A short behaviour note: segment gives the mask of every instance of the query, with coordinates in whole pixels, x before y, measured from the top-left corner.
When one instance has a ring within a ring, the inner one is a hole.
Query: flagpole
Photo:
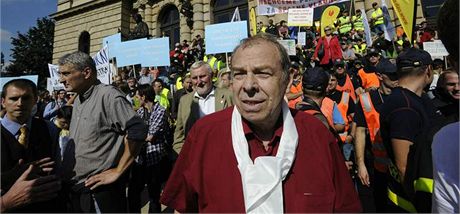
[[[414,42],[415,44],[414,40],[416,40],[416,35],[414,36],[415,31],[414,33],[414,31],[416,23],[417,7],[417,0],[414,0],[414,12],[413,17],[412,30],[411,35],[412,35],[411,39],[412,41],[410,41],[413,47],[414,46]]]
[[[111,84],[111,74],[112,74],[111,70],[110,59],[109,50],[108,41],[106,41],[107,49],[108,62],[109,66],[108,66],[109,68],[108,73],[109,71],[108,78],[108,83]]]

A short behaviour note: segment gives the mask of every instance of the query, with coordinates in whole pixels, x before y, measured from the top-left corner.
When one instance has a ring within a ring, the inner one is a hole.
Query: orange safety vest
[[[333,113],[334,101],[331,99],[327,97],[325,97],[322,102],[321,107],[321,112],[323,113],[327,120],[330,126],[331,127],[333,128],[334,127],[333,120]]]
[[[288,106],[291,108],[295,109],[295,105],[299,102],[302,101],[302,96],[299,97],[295,99],[291,100],[288,101]],[[302,91],[302,85],[300,82],[297,86],[291,85],[290,90],[291,93],[297,93]]]
[[[380,86],[380,82],[377,75],[374,72],[370,73],[366,73],[362,67],[358,72],[358,74],[360,77],[362,81],[362,85],[364,89],[366,89],[372,87],[379,88]]]
[[[345,122],[345,128],[344,132],[340,133],[339,134],[342,140],[342,142],[345,142],[345,140],[348,135],[349,125],[350,120],[351,122],[351,118],[349,118],[347,114],[350,95],[348,92],[342,92],[342,97],[340,103],[338,103],[338,109],[342,116]]]
[[[388,168],[389,161],[386,150],[384,146],[383,141],[380,134],[380,125],[379,114],[374,107],[369,92],[367,92],[360,95],[359,96],[361,104],[367,125],[370,138],[372,145],[372,150],[374,157],[374,168],[383,173],[387,173],[386,172]]]
[[[354,101],[356,101],[356,95],[355,90],[352,83],[350,78],[348,74],[346,74],[346,80],[344,85],[342,86],[338,85],[336,86],[336,90],[344,92],[348,92]]]

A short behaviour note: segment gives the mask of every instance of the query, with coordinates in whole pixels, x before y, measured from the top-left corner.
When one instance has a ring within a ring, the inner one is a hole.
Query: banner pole
[[[106,40],[107,52],[107,56],[109,57],[108,60],[109,66],[108,73],[109,71],[108,78],[108,83],[111,84],[111,80],[112,78],[111,76],[112,74],[110,61],[109,48],[108,43]]]

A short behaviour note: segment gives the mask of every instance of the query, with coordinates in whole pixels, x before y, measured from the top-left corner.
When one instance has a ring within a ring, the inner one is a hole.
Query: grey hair
[[[97,72],[95,63],[92,57],[87,54],[83,52],[78,51],[76,52],[70,53],[63,56],[58,60],[58,65],[62,66],[65,65],[72,65],[74,69],[79,70],[77,71],[82,71],[87,67],[89,67],[95,74],[96,70]]]
[[[190,71],[197,69],[203,66],[206,67],[206,68],[212,76],[212,72],[213,73],[211,68],[209,64],[203,61],[198,61],[194,63],[193,63],[190,68]]]
[[[289,82],[290,72],[289,70],[290,66],[290,61],[289,56],[285,48],[277,41],[275,37],[270,34],[265,33],[261,33],[252,37],[248,37],[248,38],[242,40],[239,45],[234,48],[233,52],[233,56],[238,51],[254,45],[259,44],[262,42],[267,42],[271,44],[276,47],[278,54],[279,52],[281,66],[282,68],[282,79],[286,84]],[[232,75],[233,73],[233,68],[232,70]]]

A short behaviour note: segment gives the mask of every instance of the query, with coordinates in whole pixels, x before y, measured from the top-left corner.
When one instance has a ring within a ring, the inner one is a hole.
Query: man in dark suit
[[[180,100],[178,110],[175,130],[174,135],[173,148],[176,153],[179,154],[188,132],[194,123],[200,118],[233,105],[232,94],[231,90],[218,88],[214,87],[212,81],[212,70],[209,64],[202,61],[198,61],[193,64],[190,69],[192,84],[195,92],[189,93],[183,96]]]
[[[49,176],[53,173],[54,159],[57,148],[51,136],[46,122],[40,119],[33,118],[32,109],[38,98],[36,85],[32,81],[24,79],[16,79],[6,83],[3,87],[2,92],[2,107],[7,111],[1,122],[1,188],[2,192],[7,192],[26,170],[31,165],[37,166],[33,173],[29,173],[28,180]],[[58,212],[56,202],[52,200],[39,203],[32,203],[9,211],[20,212]],[[47,187],[40,191],[49,191],[49,195],[55,194],[60,188],[60,183],[54,175],[51,179],[46,179]],[[43,197],[38,194],[35,197]]]

